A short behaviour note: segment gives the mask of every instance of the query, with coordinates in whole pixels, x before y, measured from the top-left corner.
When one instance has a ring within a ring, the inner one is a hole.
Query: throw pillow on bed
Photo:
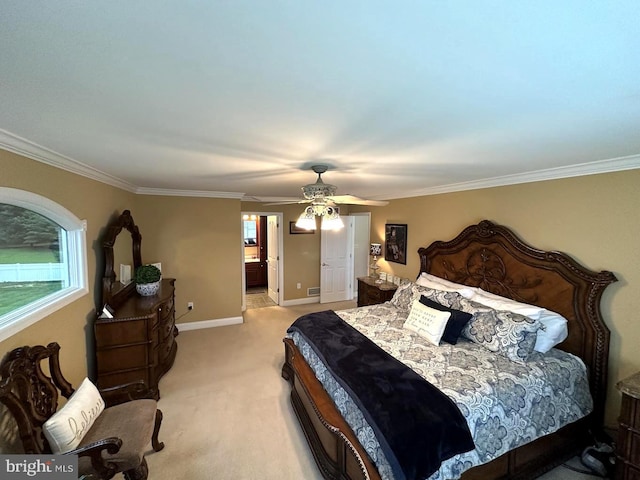
[[[412,289],[414,283],[408,282],[399,286],[394,293],[390,302],[392,305],[401,310],[409,310],[410,306],[411,306],[413,290]]]
[[[472,315],[463,311],[444,306],[422,295],[421,294],[420,303],[440,311],[450,312],[451,315],[447,323],[441,339],[444,342],[455,345],[463,329],[471,319]]]
[[[416,333],[427,340],[434,345],[438,346],[442,337],[451,314],[450,312],[444,312],[427,306],[415,300],[411,307],[408,317],[404,324],[404,327]]]
[[[461,310],[472,314],[472,320],[463,328],[462,335],[475,343],[479,344],[491,351],[501,354],[513,361],[521,363],[526,362],[534,351],[538,332],[542,326],[539,320],[535,320],[523,315],[508,311],[499,311],[463,298],[460,302]]]
[[[503,310],[510,311],[521,314],[536,320],[540,320],[544,328],[539,331],[534,349],[539,352],[546,353],[552,348],[565,340],[568,335],[568,320],[559,314],[542,307],[523,303],[488,292],[478,288],[473,288],[473,295],[470,297],[463,295],[467,298],[477,303],[483,304],[496,310]]]

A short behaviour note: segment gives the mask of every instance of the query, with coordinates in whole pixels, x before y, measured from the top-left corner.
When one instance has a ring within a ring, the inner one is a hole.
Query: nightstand
[[[617,383],[617,388],[622,392],[622,402],[619,420],[618,443],[617,442],[616,480],[640,480],[640,372],[639,372]]]
[[[375,279],[371,277],[358,277],[358,299],[357,303],[358,307],[383,303],[390,300],[397,289],[397,285],[389,282],[375,283]]]

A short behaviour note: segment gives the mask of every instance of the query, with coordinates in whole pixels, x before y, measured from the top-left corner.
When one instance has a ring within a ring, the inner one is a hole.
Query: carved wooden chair
[[[113,388],[125,393],[131,401],[105,408],[97,417],[76,448],[64,454],[78,454],[79,476],[84,478],[109,479],[121,471],[127,480],[147,480],[148,470],[144,454],[150,439],[154,451],[159,451],[165,446],[157,440],[162,419],[162,415],[154,399],[137,399],[136,392],[144,390],[144,385],[132,384]],[[60,346],[54,342],[46,346],[21,347],[9,352],[0,363],[0,399],[15,418],[25,454],[52,454],[52,449],[43,431],[43,426],[58,410],[58,398],[60,394],[68,399],[75,391],[60,371],[59,356]],[[48,358],[49,376],[42,369],[41,362]]]

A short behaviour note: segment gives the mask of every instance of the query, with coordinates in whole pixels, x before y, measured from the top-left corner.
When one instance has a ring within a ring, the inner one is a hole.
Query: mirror
[[[244,242],[245,247],[257,245],[257,218],[255,214],[250,216],[244,215],[250,219],[245,218],[243,222]]]
[[[141,264],[141,236],[129,210],[125,210],[115,222],[108,227],[103,242],[103,249],[105,257],[105,270],[103,278],[102,303],[107,304],[113,308],[117,308],[130,294],[135,288],[134,282],[130,282],[126,284],[120,282],[120,264],[131,265],[131,275]]]

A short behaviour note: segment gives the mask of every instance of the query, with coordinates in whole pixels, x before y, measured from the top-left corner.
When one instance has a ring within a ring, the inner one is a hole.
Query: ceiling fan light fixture
[[[296,222],[296,227],[306,230],[314,230],[316,227],[316,222],[314,209],[312,206],[308,206],[302,214],[301,214]]]
[[[321,230],[338,230],[344,227],[344,224],[337,210],[333,207],[329,207],[325,206],[322,216]]]

